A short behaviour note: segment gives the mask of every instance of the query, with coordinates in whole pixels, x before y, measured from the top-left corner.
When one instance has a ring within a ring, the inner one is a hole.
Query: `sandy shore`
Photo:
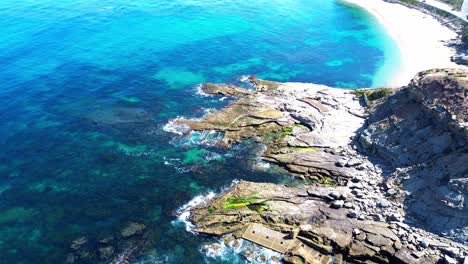
[[[455,50],[446,46],[446,43],[457,36],[455,32],[443,25],[434,18],[417,10],[408,8],[402,5],[385,2],[381,0],[341,0],[344,2],[357,5],[372,13],[386,29],[392,38],[394,38],[400,50],[401,58],[401,64],[399,68],[385,85],[392,86],[397,86],[406,85],[418,72],[432,68],[451,67],[462,67],[450,61],[451,56],[455,54]]]

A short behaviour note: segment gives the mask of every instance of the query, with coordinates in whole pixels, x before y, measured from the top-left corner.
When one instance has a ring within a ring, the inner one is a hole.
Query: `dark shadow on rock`
[[[468,238],[468,137],[466,123],[468,119],[468,101],[467,97],[468,79],[465,71],[451,70],[431,70],[420,74],[407,86],[373,109],[365,125],[361,128],[355,141],[363,152],[376,159],[383,159],[389,165],[390,170],[383,186],[389,198],[402,201],[405,207],[407,224],[454,239],[466,245]]]

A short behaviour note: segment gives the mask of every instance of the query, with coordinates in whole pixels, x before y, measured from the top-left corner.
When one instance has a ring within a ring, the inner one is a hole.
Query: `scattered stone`
[[[358,218],[359,215],[358,215],[357,211],[350,211],[348,214],[349,217],[352,218]]]
[[[355,158],[351,158],[346,164],[346,166],[351,167],[357,166],[362,164],[362,160]]]
[[[428,248],[429,246],[430,245],[428,240],[424,239],[422,241],[421,239],[420,246],[423,248]]]
[[[339,192],[333,191],[329,193],[328,196],[333,200],[335,200],[340,199],[341,195]]]
[[[331,207],[337,209],[341,208],[342,206],[343,208],[344,202],[343,200],[336,200],[332,202]]]
[[[378,207],[387,208],[391,206],[391,203],[386,200],[381,200],[378,205],[380,206]]]
[[[403,216],[402,218],[401,214],[397,213],[392,213],[388,218],[389,221],[394,221],[399,222],[403,221]]]

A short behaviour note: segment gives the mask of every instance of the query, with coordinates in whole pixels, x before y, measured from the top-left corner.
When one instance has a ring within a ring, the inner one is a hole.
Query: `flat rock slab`
[[[288,239],[286,234],[281,233],[265,227],[262,225],[253,223],[249,225],[247,229],[242,236],[242,238],[250,241],[255,243],[259,245],[273,250],[283,254],[287,252],[287,251],[296,241],[296,239]]]

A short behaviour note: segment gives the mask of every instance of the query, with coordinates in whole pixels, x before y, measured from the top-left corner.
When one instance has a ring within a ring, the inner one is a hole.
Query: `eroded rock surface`
[[[460,263],[468,260],[465,231],[467,226],[465,201],[467,186],[466,176],[468,168],[467,153],[466,110],[467,72],[452,70],[436,70],[419,74],[408,87],[393,91],[394,95],[382,99],[367,109],[361,106],[356,95],[349,91],[310,84],[288,83],[284,84],[254,79],[255,91],[239,92],[238,88],[222,87],[222,95],[234,94],[240,98],[221,111],[207,115],[201,120],[176,120],[192,130],[212,130],[224,133],[223,145],[227,146],[247,138],[253,138],[268,147],[261,157],[285,168],[294,175],[315,180],[316,184],[293,187],[269,183],[240,182],[208,203],[191,209],[191,218],[197,232],[216,235],[233,234],[239,238],[250,223],[258,223],[292,237],[296,241],[285,254],[284,261],[290,263]],[[447,238],[456,238],[461,244]]]
[[[334,165],[345,156],[349,157],[342,148],[349,144],[357,129],[363,125],[365,113],[355,95],[350,91],[341,90],[313,84],[278,83],[256,80],[257,86],[255,91],[248,90],[231,86],[221,85],[216,88],[214,84],[203,85],[209,88],[210,94],[235,95],[244,95],[221,111],[204,116],[202,120],[192,120],[180,119],[175,122],[188,126],[191,130],[210,130],[224,132],[223,144],[228,145],[246,138],[255,138],[268,147],[263,156],[265,160],[281,165],[293,173],[302,177],[321,178],[338,180],[360,174],[353,168],[360,164],[355,164],[346,169]]]
[[[369,124],[360,136],[359,140],[366,150],[382,157],[391,162],[396,169],[386,183],[389,189],[400,189],[406,191],[389,194],[395,198],[403,200],[410,213],[420,225],[442,234],[453,237],[465,243],[468,241],[468,191],[466,187],[468,180],[468,96],[468,76],[466,72],[448,69],[446,70],[433,70],[421,73],[413,79],[411,83],[373,111],[368,120]]]

